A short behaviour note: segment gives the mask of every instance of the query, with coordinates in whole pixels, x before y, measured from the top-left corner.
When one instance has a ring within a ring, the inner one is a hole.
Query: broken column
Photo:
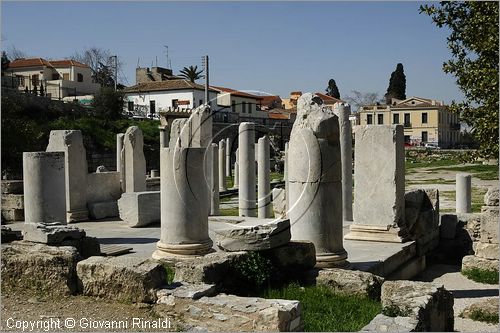
[[[209,149],[211,149],[210,153],[212,162],[210,184],[210,194],[211,198],[210,205],[210,215],[214,216],[220,214],[219,203],[219,161],[217,157],[218,152],[218,148],[217,144],[213,143]]]
[[[456,173],[456,213],[472,213],[471,206],[471,193],[472,189],[471,182],[471,175],[464,173]]]
[[[231,152],[230,139],[228,138],[226,138],[226,148],[225,152],[226,156],[226,160],[225,164],[226,168],[225,174],[226,172],[226,177],[231,177]]]
[[[125,182],[125,192],[129,193],[146,191],[146,163],[142,145],[144,145],[142,132],[138,126],[130,126],[127,130],[124,136],[124,154]]]
[[[258,159],[258,218],[270,218],[272,215],[271,197],[270,178],[270,144],[269,139],[266,135],[258,140],[258,147],[259,145],[258,154],[259,152]]]
[[[83,139],[81,131],[77,130],[54,130],[50,132],[49,142],[46,151],[51,152],[59,151],[65,153],[65,171],[67,222],[83,221],[88,220],[87,197],[87,175],[88,171],[85,148],[83,144]]]
[[[225,191],[227,190],[227,186],[225,172],[225,166],[226,144],[225,140],[220,140],[219,145],[218,155],[219,177],[219,190],[221,191]]]
[[[239,216],[252,217],[256,217],[256,196],[255,189],[256,191],[255,182],[255,147],[254,143],[255,139],[255,124],[250,122],[242,122],[239,126],[238,140],[239,140],[239,185]]]
[[[116,171],[118,172],[122,172],[122,158],[123,140],[124,134],[122,133],[120,133],[116,135]]]
[[[321,99],[308,92],[298,99],[297,116],[292,129],[288,153],[289,205],[288,210],[293,240],[306,240],[315,243],[317,267],[342,267],[347,265],[347,253],[343,247],[342,230],[342,194],[341,171],[341,155],[339,137],[339,123],[338,118],[331,109],[323,107]]]
[[[334,106],[334,112],[338,115],[340,127],[340,142],[342,162],[342,177],[343,221],[353,221],[352,200],[352,131],[349,116],[351,112],[349,104],[345,103],[336,103]]]
[[[288,152],[289,146],[289,142],[285,142],[285,146],[284,155],[285,153],[284,160],[284,172],[285,190],[284,194],[285,206],[285,210],[284,208],[285,213],[284,217],[288,217],[288,213],[289,201],[289,190],[288,163],[288,157],[289,153]]]
[[[234,164],[234,183],[233,188],[239,188],[239,164],[240,163],[236,162]]]
[[[58,222],[62,224],[66,224],[66,206],[65,165],[65,152],[23,152],[23,166],[25,222],[30,223],[43,223]]]
[[[402,125],[366,125],[364,126],[356,126],[355,131],[356,146],[355,151],[355,161],[354,222],[350,227],[350,232],[344,239],[388,242],[403,242],[407,236],[404,218],[405,214],[405,203],[404,199],[405,183],[405,173],[404,134]]]
[[[208,214],[209,210],[208,203],[208,188],[205,184],[204,163],[206,148],[190,148],[177,146],[175,147],[163,148],[160,155],[161,163],[160,175],[161,181],[161,237],[157,245],[157,249],[153,254],[153,258],[158,259],[181,255],[201,255],[210,251],[213,243],[208,234]]]

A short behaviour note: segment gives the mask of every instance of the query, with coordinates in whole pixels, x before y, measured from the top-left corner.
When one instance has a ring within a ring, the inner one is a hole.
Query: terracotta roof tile
[[[254,98],[257,99],[261,99],[261,96],[259,96],[244,92],[229,88],[216,86],[209,86],[212,88],[220,91],[229,93],[232,95],[244,97]]]
[[[50,61],[50,64],[54,67],[69,67],[73,66],[78,67],[88,67],[87,65],[75,60],[69,59],[66,59],[62,60],[54,60]]]
[[[9,64],[9,68],[13,68],[32,67],[45,66],[52,67],[52,66],[49,61],[46,60],[42,58],[27,58],[29,59],[23,58],[19,58],[21,59],[16,59],[10,62]]]
[[[158,81],[140,83],[133,86],[128,87],[123,90],[125,92],[136,92],[159,91],[178,90],[193,89],[200,90],[204,90],[204,86],[190,81],[186,79],[178,79],[174,80]],[[212,88],[208,90],[214,92],[218,92]]]

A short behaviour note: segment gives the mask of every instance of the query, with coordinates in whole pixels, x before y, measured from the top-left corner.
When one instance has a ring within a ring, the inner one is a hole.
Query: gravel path
[[[468,279],[460,273],[460,266],[438,264],[430,266],[416,279],[422,281],[432,281],[442,283],[446,289],[452,292],[454,297],[455,331],[466,332],[499,332],[499,326],[473,320],[466,318],[460,318],[459,316],[464,309],[470,305],[477,302],[493,298],[499,296],[499,284],[494,285],[478,283]]]

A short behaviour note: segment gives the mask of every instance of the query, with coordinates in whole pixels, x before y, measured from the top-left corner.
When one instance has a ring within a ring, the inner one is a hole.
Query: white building
[[[156,114],[169,108],[192,109],[204,103],[204,86],[190,81],[186,79],[179,79],[175,80],[157,81],[140,83],[124,89],[125,97],[125,110],[141,116],[145,117],[149,114]],[[215,106],[217,99],[217,91],[209,88],[209,105]]]
[[[269,117],[268,112],[261,111],[261,103],[262,97],[233,89],[224,87],[212,86],[210,87],[218,91],[217,100],[217,106],[216,111],[224,117],[224,122],[238,122],[251,121],[265,124]]]
[[[53,60],[49,61],[42,58],[22,58],[11,61],[4,75],[11,78],[10,82],[12,86],[11,88],[32,92],[36,90],[39,94],[42,84],[46,96],[48,97],[61,99],[67,96],[76,96],[94,94],[98,92],[101,86],[97,83],[93,82],[91,69],[86,65],[74,60]]]

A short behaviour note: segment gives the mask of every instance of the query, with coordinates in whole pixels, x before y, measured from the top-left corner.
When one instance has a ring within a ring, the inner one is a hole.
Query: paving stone
[[[418,322],[415,318],[398,316],[396,317],[390,317],[383,314],[378,314],[370,323],[361,329],[361,332],[415,332],[418,326]]]

